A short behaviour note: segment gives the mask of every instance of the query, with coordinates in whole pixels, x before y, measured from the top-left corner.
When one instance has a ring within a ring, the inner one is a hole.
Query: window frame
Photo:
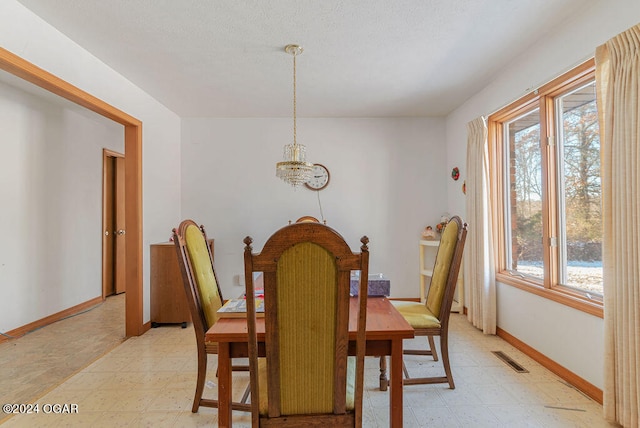
[[[493,217],[496,272],[496,280],[598,317],[603,318],[603,298],[556,283],[559,276],[559,244],[551,245],[551,237],[558,237],[559,230],[557,179],[556,172],[549,174],[549,166],[555,169],[557,164],[554,99],[582,85],[595,81],[595,60],[592,58],[508,105],[489,116],[487,121],[490,158],[490,169],[491,191],[496,197],[492,198]],[[507,167],[504,163],[505,151],[509,149],[504,143],[504,124],[536,109],[540,110],[540,130],[543,196],[542,205],[543,252],[544,279],[512,274],[506,265],[507,253],[505,242],[507,232],[505,214],[507,205],[505,176]]]

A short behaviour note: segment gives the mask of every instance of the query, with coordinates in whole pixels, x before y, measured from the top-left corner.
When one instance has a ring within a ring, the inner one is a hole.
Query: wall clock
[[[324,165],[320,164],[313,164],[312,174],[308,181],[305,184],[306,187],[312,190],[321,190],[325,188],[328,184],[330,179],[330,174],[328,169]]]

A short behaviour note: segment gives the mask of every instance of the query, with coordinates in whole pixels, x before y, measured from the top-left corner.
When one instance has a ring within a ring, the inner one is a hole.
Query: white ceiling
[[[297,60],[298,116],[318,117],[442,116],[450,112],[487,84],[494,74],[538,40],[594,0],[204,0],[17,0],[180,116],[243,117],[284,117],[292,115],[292,57],[283,50],[288,43],[302,44],[304,52]]]

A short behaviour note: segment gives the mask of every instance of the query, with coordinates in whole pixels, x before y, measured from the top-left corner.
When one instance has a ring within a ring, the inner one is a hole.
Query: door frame
[[[5,49],[0,47],[0,69],[31,83],[124,126],[125,168],[125,221],[127,233],[126,246],[125,326],[126,337],[142,335],[148,328],[143,325],[143,295],[142,291],[143,277],[142,196],[142,122],[126,113],[18,56]]]

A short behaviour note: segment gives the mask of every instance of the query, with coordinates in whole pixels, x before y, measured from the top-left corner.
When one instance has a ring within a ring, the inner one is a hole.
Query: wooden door
[[[125,288],[126,242],[124,190],[125,186],[124,163],[124,155],[104,149],[103,154],[103,285],[103,297],[124,292]]]
[[[126,255],[126,240],[125,217],[125,160],[123,156],[121,157],[115,157],[115,182],[114,186],[115,190],[114,199],[115,205],[114,209],[115,217],[115,228],[113,229],[115,234],[114,257],[115,266],[114,267],[114,283],[115,293],[118,294],[125,292],[125,277]]]

